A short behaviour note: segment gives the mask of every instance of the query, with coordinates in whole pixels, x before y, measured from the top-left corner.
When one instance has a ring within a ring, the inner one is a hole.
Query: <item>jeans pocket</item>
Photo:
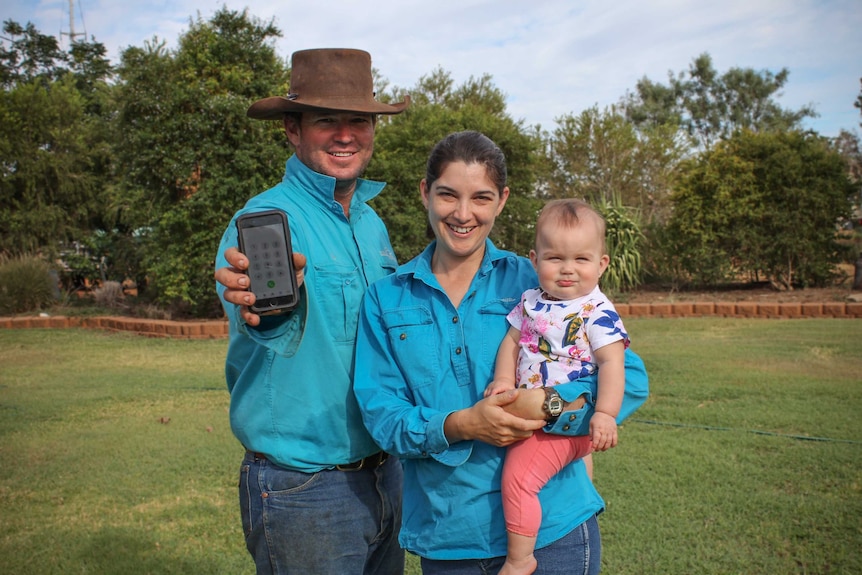
[[[260,483],[263,489],[267,493],[267,497],[280,494],[288,494],[302,491],[311,486],[320,473],[307,473],[283,469],[270,465],[261,468]]]

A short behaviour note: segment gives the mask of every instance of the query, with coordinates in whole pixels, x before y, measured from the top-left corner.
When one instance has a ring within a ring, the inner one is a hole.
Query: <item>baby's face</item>
[[[547,222],[537,234],[536,248],[530,254],[531,260],[537,272],[541,288],[549,295],[559,300],[570,300],[582,297],[592,292],[598,284],[599,279],[609,263],[609,256],[603,252],[603,243],[600,228],[592,218],[583,218],[572,226],[555,222]]]

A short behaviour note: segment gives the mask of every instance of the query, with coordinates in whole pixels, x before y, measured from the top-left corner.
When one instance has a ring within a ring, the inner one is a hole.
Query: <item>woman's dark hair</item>
[[[467,164],[479,164],[485,167],[489,179],[497,186],[498,192],[502,192],[507,183],[507,168],[504,154],[496,144],[486,136],[476,131],[463,131],[450,134],[437,143],[429,155],[426,168],[426,184],[429,189],[449,164],[455,162],[463,162]]]

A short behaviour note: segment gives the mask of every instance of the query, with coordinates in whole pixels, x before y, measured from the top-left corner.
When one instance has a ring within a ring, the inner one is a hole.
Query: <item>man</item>
[[[355,338],[360,302],[368,284],[394,271],[396,262],[385,225],[366,202],[378,194],[386,184],[359,179],[372,155],[377,114],[398,114],[408,106],[410,99],[390,106],[374,100],[370,54],[359,50],[317,49],[293,53],[290,92],[287,97],[270,97],[256,102],[247,110],[250,118],[283,121],[286,134],[296,153],[287,161],[283,182],[253,198],[234,217],[223,236],[216,263],[217,287],[230,323],[230,340],[226,362],[226,379],[231,396],[230,417],[233,432],[247,450],[240,471],[240,504],[247,545],[259,573],[324,574],[403,574],[404,556],[396,541],[400,525],[402,472],[398,461],[383,454],[365,430],[351,389]],[[258,316],[248,308],[256,299],[248,289],[248,259],[237,250],[236,219],[240,214],[278,208],[287,214],[300,292],[299,306],[285,314]]]

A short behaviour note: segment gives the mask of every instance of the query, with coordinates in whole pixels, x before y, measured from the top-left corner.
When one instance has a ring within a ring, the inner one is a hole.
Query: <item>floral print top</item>
[[[589,295],[573,300],[562,301],[547,297],[541,289],[530,289],[524,292],[519,303],[507,316],[508,323],[521,332],[517,379],[518,385],[530,388],[550,386],[574,381],[592,374],[597,370],[592,351],[622,339],[628,348],[629,338],[621,319],[610,300],[596,287]]]

